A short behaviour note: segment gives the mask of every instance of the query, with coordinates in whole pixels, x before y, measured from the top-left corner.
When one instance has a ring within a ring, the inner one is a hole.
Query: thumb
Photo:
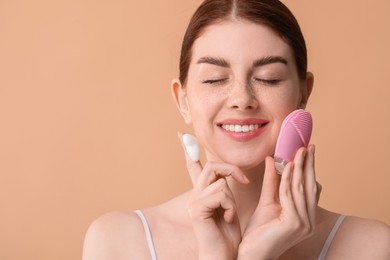
[[[181,132],[178,132],[178,136],[181,144],[183,148],[185,156],[187,169],[191,178],[191,180],[194,187],[200,175],[203,169],[203,168],[200,161],[199,160],[200,149],[199,144],[195,137],[189,134],[185,134]]]

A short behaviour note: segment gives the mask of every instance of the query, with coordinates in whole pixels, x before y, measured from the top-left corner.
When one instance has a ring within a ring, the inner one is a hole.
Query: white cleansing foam
[[[184,134],[182,137],[185,148],[187,153],[192,161],[196,162],[199,161],[200,153],[200,149],[199,144],[196,138],[193,136],[189,134]]]

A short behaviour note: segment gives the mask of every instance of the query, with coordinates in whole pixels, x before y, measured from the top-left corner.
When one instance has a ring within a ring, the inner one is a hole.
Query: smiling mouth
[[[268,123],[264,123],[260,124],[246,124],[242,125],[238,124],[219,124],[218,126],[222,128],[227,131],[237,133],[245,133],[249,132],[254,131],[266,125]]]

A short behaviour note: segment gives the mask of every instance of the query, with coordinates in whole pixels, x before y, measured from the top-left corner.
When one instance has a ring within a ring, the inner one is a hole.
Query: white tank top
[[[347,217],[344,215],[340,215],[328,236],[326,240],[319,256],[318,260],[324,260],[332,242],[339,228],[345,219]],[[135,210],[134,212],[139,216],[143,225],[148,245],[149,250],[152,258],[152,260],[157,260],[157,258],[153,241],[151,232],[149,226],[149,225],[143,213],[139,210]]]

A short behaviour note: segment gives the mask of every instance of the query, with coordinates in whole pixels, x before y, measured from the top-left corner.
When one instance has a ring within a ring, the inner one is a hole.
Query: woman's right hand
[[[287,250],[313,234],[316,224],[316,212],[321,186],[317,183],[315,178],[314,155],[314,147],[312,144],[308,149],[304,148],[300,148],[297,153],[293,162],[288,163],[282,174],[280,184],[278,189],[278,177],[274,164],[274,160],[270,157],[266,158],[265,170],[261,195],[258,205],[248,225],[243,233],[242,241],[240,245],[238,259],[276,259]]]
[[[235,259],[237,255],[239,245],[241,241],[241,233],[239,221],[236,212],[236,204],[232,193],[227,183],[226,178],[230,176],[236,181],[243,184],[249,183],[249,181],[239,168],[225,163],[207,162],[203,168],[200,161],[195,162],[191,160],[186,151],[182,138],[183,134],[179,133],[179,138],[184,149],[187,167],[193,185],[188,204],[188,210],[191,221],[198,246],[199,259]]]

